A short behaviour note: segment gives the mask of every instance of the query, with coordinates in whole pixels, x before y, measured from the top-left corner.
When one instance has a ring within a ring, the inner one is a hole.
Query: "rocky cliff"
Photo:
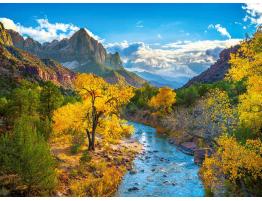
[[[39,59],[38,57],[31,54],[27,52],[13,46],[11,38],[7,31],[3,27],[2,23],[0,23],[0,77],[7,77],[12,79],[17,80],[24,78],[32,81],[41,82],[42,80],[47,81],[52,81],[54,84],[68,88],[72,87],[72,82],[75,78],[76,74],[70,70],[64,67],[56,61],[49,59]],[[27,45],[31,40],[29,39],[23,42]],[[16,35],[17,39],[22,39],[17,35]]]
[[[239,47],[238,45],[227,49],[225,49],[220,53],[219,58],[216,62],[212,65],[208,69],[197,76],[194,77],[186,83],[183,87],[188,87],[193,84],[198,83],[212,83],[223,79],[228,71],[228,70],[230,67],[229,61],[230,59],[230,55],[231,53],[235,53],[238,49]]]
[[[114,82],[119,79],[123,79],[129,84],[138,87],[142,85],[145,81],[137,75],[133,73],[126,71],[123,67],[121,59],[118,53],[112,54],[108,54],[106,50],[101,43],[94,39],[87,33],[85,29],[81,29],[76,32],[68,39],[67,38],[60,41],[56,40],[49,43],[40,44],[40,43],[30,38],[25,39],[16,32],[12,30],[8,30],[9,34],[11,35],[12,41],[15,46],[31,53],[43,59],[53,59],[59,62],[64,66],[76,72],[81,72],[94,73],[105,78],[107,81]]]
[[[3,44],[8,46],[13,45],[12,40],[9,34],[8,33],[5,29],[2,23],[0,21],[0,44]]]

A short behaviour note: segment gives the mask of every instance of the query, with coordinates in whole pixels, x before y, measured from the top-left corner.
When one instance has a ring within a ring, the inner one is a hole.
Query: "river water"
[[[135,130],[133,137],[143,144],[145,151],[136,157],[133,164],[133,168],[131,171],[127,172],[122,181],[116,194],[116,196],[132,196],[136,197],[141,196],[182,197],[197,197],[204,196],[204,188],[198,175],[199,167],[193,163],[193,157],[185,154],[180,151],[173,145],[169,143],[167,139],[156,134],[156,132],[154,128],[139,123],[129,122],[134,126]]]

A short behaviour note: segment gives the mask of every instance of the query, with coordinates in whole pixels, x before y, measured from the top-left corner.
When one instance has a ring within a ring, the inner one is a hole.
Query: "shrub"
[[[72,141],[71,152],[72,154],[76,154],[84,143],[85,139],[85,135],[83,133],[79,132],[74,132],[72,135]]]
[[[80,159],[81,162],[90,162],[92,158],[89,154],[88,151],[84,151],[84,152],[81,158]]]

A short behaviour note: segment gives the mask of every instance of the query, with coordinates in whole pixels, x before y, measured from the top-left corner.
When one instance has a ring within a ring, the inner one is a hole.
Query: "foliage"
[[[232,101],[236,105],[236,109],[238,120],[238,124],[232,124],[235,129],[231,134],[234,136],[228,135],[229,130],[221,131],[220,135],[224,133],[218,140],[218,147],[212,156],[206,158],[201,169],[201,174],[206,188],[216,191],[219,187],[223,186],[227,188],[227,193],[233,193],[233,195],[245,195],[243,196],[254,195],[261,196],[261,190],[262,164],[262,146],[261,139],[262,117],[262,93],[261,95],[262,87],[262,67],[262,33],[260,28],[255,34],[253,38],[242,42],[238,51],[231,55],[230,62],[231,67],[224,82],[230,83],[229,87],[226,91],[232,86],[236,86],[235,88],[237,92],[236,94],[238,101]],[[228,117],[233,113],[228,110],[223,110],[218,108],[222,114]],[[214,102],[215,105],[219,104]]]
[[[255,34],[253,38],[247,41],[243,41],[239,50],[237,53],[231,55],[230,63],[231,67],[226,78],[234,81],[244,80],[247,86],[247,91],[239,97],[240,101],[238,108],[240,122],[243,126],[251,128],[258,133],[262,126],[262,96],[261,92],[262,80],[262,46],[261,42],[262,38],[262,31],[258,30]]]
[[[230,100],[226,92],[222,91],[218,89],[211,89],[204,98],[199,101],[200,102],[198,107],[193,109],[193,116],[194,120],[192,121],[191,126],[189,125],[190,129],[196,131],[200,134],[196,135],[202,137],[207,140],[211,140],[214,142],[215,138],[224,133],[232,133],[236,122],[236,118],[234,114],[234,109],[230,103]]]
[[[71,153],[76,154],[84,143],[85,139],[85,137],[84,133],[80,132],[74,132],[72,139],[72,142]]]
[[[254,130],[259,132],[259,131],[262,127],[262,92],[261,94],[262,88],[262,76],[255,75],[251,77],[250,77],[247,82],[247,92],[244,94],[240,96],[240,103],[238,106],[238,110],[240,122],[246,127],[251,128]]]
[[[89,173],[85,173],[87,174],[84,179],[75,181],[76,182],[71,183],[70,189],[72,192],[74,197],[75,196],[112,196],[112,195],[117,189],[119,183],[120,183],[123,173],[124,170],[121,168],[111,167],[107,167],[105,163],[102,161],[99,163],[95,162],[91,162],[89,165]]]
[[[164,88],[160,88],[158,93],[157,95],[152,97],[149,102],[149,105],[153,108],[160,111],[160,112],[168,114],[171,110],[171,106],[175,103],[176,99],[176,94],[172,89],[167,87],[162,87]]]
[[[224,135],[220,137],[218,141],[219,147],[215,154],[210,157],[206,157],[206,158],[201,169],[201,174],[203,178],[206,187],[214,190],[221,181],[221,176],[224,176],[224,180],[228,180],[235,185],[239,185],[239,189],[244,186],[240,186],[247,181],[252,182],[252,186],[246,186],[251,188],[262,179],[262,160],[261,156],[262,152],[262,144],[260,140],[247,140],[246,144],[243,145],[239,144],[235,138]]]
[[[26,195],[48,195],[53,190],[56,185],[56,176],[53,159],[50,153],[49,147],[41,135],[36,132],[36,126],[35,124],[36,120],[32,117],[27,116],[23,115],[15,122],[15,126],[12,134],[5,134],[1,136],[0,141],[0,155],[1,169],[7,174],[17,174],[21,181],[21,185],[26,185]]]
[[[135,89],[135,95],[131,98],[129,104],[128,102],[127,108],[128,112],[132,112],[131,113],[135,112],[136,109],[147,109],[148,107],[148,103],[150,99],[158,93],[158,89],[155,87],[154,87],[147,83],[146,83],[140,88]]]
[[[87,151],[84,151],[83,154],[80,159],[81,162],[90,162],[92,158]]]
[[[182,104],[188,106],[192,105],[200,96],[200,92],[197,87],[197,85],[192,85],[194,86],[190,86],[190,87],[178,90],[177,90],[176,94],[177,92],[177,104],[182,105]],[[206,85],[201,85],[204,86],[208,86]]]
[[[38,114],[38,112],[40,101],[39,93],[40,91],[40,87],[27,81],[22,81],[20,87],[14,88],[11,93],[10,104],[7,106],[9,107],[8,112],[9,116],[13,118],[19,117],[23,115],[29,115],[34,116]]]
[[[82,97],[83,101],[73,104],[69,104],[62,107],[56,110],[53,117],[54,123],[54,132],[59,133],[64,132],[72,129],[79,132],[85,132],[88,138],[89,144],[89,150],[94,150],[95,146],[95,136],[97,128],[104,136],[112,135],[112,131],[104,128],[109,126],[117,132],[129,131],[122,120],[118,116],[120,107],[127,103],[133,95],[133,91],[132,88],[122,84],[110,84],[104,81],[103,79],[92,74],[80,74],[75,81],[75,85],[76,89]],[[115,136],[119,134],[114,134]]]
[[[46,82],[42,88],[42,89],[40,93],[40,98],[41,104],[40,109],[43,116],[48,117],[51,121],[52,116],[52,112],[56,109],[61,106],[64,100],[63,96],[58,87],[53,84],[53,83],[49,81],[50,82]]]
[[[219,89],[225,91],[228,95],[232,104],[234,104],[238,103],[238,96],[242,94],[246,91],[246,87],[244,82],[243,81],[243,80],[235,82],[233,82],[229,80],[222,80],[216,82],[207,84],[199,83],[192,85],[186,88],[183,88],[176,90],[177,95],[177,99],[176,104],[179,105],[191,106],[195,103],[209,91],[213,89]]]
[[[7,97],[0,97],[0,115],[4,115],[5,114],[7,109],[6,108],[8,104],[8,102],[6,98]]]

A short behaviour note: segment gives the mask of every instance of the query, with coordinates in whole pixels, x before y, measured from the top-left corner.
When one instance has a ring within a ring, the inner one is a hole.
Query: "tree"
[[[253,129],[255,132],[260,133],[262,126],[262,93],[261,95],[262,87],[262,73],[261,69],[262,63],[262,32],[260,28],[255,34],[253,38],[247,41],[243,41],[239,49],[235,54],[231,54],[230,63],[231,67],[226,78],[235,81],[244,80],[247,86],[247,91],[239,97],[238,112],[241,126],[247,127]]]
[[[21,181],[21,185],[25,185],[27,195],[32,195],[39,194],[48,195],[53,190],[57,183],[55,170],[54,161],[52,157],[48,146],[41,134],[37,133],[36,129],[36,125],[37,118],[23,115],[18,119],[16,120],[14,129],[12,133],[8,133],[0,136],[0,165],[1,169],[7,174],[16,174]]]
[[[250,77],[247,82],[247,92],[243,94],[239,97],[239,101],[238,110],[240,123],[246,127],[253,129],[254,131],[259,133],[259,131],[262,127],[262,80],[262,76],[255,75],[251,77]]]
[[[149,102],[149,105],[155,109],[160,110],[160,112],[165,113],[169,113],[171,109],[171,106],[175,103],[176,99],[176,94],[172,89],[167,87],[162,87],[164,88],[160,88],[158,93],[157,95],[152,97]]]
[[[40,108],[42,115],[48,117],[50,121],[51,120],[53,111],[62,105],[64,99],[58,87],[53,84],[53,83],[49,81],[45,83],[41,91],[40,96],[41,106]]]
[[[225,183],[222,178],[227,181],[231,183],[231,185],[236,185],[244,191],[247,191],[246,188],[250,188],[249,191],[255,191],[257,190],[252,188],[257,185],[260,185],[261,190],[261,184],[259,184],[262,178],[262,160],[261,156],[262,152],[262,144],[260,140],[247,140],[245,145],[238,143],[236,138],[224,135],[219,138],[218,143],[219,147],[215,153],[210,157],[206,157],[204,162],[201,168],[200,173],[203,179],[205,186],[210,189],[214,191],[221,182]],[[260,197],[262,192],[257,192],[260,193]]]
[[[40,87],[34,84],[27,81],[23,81],[20,86],[12,90],[11,96],[11,100],[9,104],[9,107],[8,112],[10,117],[15,118],[19,117],[23,115],[29,115],[33,116],[38,114],[39,104],[40,104],[39,99],[39,95]]]
[[[236,123],[235,111],[230,103],[230,100],[226,92],[218,89],[211,89],[204,98],[200,100],[198,106],[193,109],[193,120],[189,128],[188,133],[197,137],[205,139],[207,143],[213,146],[213,142],[216,144],[215,138],[225,133],[231,133]],[[192,134],[191,130],[195,133]],[[198,135],[194,134],[199,133]]]
[[[86,133],[88,139],[89,145],[88,150],[95,150],[95,135],[98,128],[102,128],[106,121],[107,121],[111,118],[115,118],[114,120],[116,124],[120,122],[119,113],[119,109],[131,99],[133,95],[133,90],[131,87],[121,84],[110,84],[105,81],[101,78],[92,74],[79,74],[75,81],[75,88],[81,96],[83,100],[82,103],[78,102],[74,104],[69,104],[62,107],[55,111],[53,119],[54,121],[54,129],[56,133],[60,133],[71,129],[81,131]],[[111,121],[113,125],[114,122]]]

